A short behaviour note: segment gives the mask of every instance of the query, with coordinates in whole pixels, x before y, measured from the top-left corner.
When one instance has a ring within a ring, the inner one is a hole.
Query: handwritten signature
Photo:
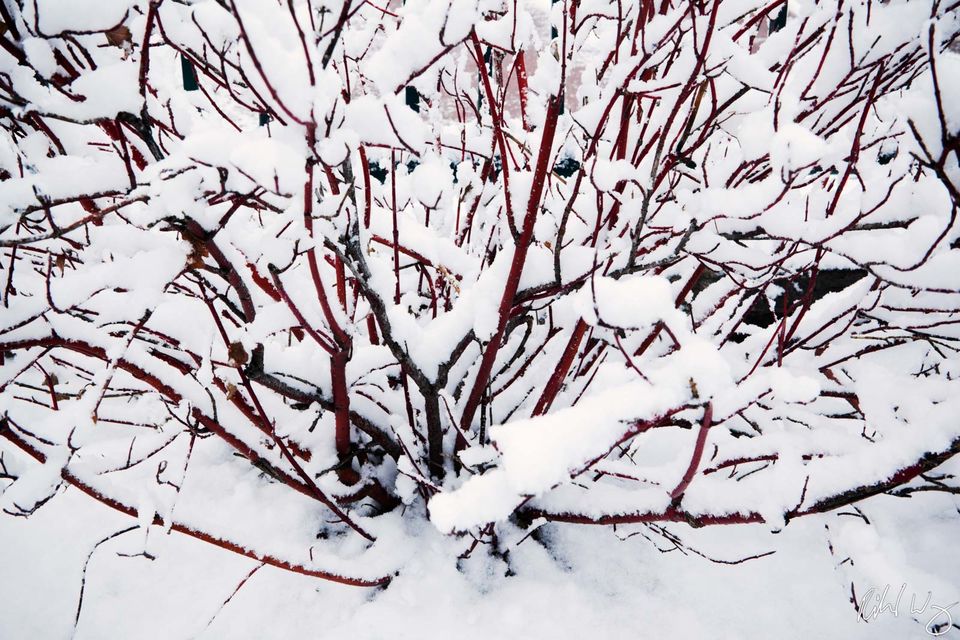
[[[882,614],[891,614],[898,618],[902,610],[901,605],[907,590],[907,583],[900,586],[895,598],[891,598],[891,585],[887,584],[880,591],[875,587],[868,590],[860,600],[858,609],[860,621],[868,622],[878,619]],[[950,610],[960,602],[954,602],[948,605],[941,605],[932,602],[932,593],[928,591],[924,600],[918,604],[918,597],[915,592],[910,594],[909,611],[911,616],[929,615],[924,626],[926,632],[932,636],[941,636],[947,633],[954,625]]]

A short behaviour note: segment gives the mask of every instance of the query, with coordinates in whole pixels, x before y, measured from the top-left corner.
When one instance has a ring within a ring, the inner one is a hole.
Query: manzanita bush
[[[958,3],[924,0],[521,0],[1,0],[0,25],[0,444],[3,512],[27,516],[66,487],[139,519],[139,526],[177,531],[278,567],[354,585],[381,585],[402,567],[404,542],[418,519],[453,537],[463,558],[481,548],[500,555],[541,526],[765,523],[770,530],[880,494],[957,489],[932,470],[960,452],[960,229],[960,72]]]

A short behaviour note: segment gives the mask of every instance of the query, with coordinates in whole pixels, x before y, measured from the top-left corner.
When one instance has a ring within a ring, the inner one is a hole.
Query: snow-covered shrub
[[[696,526],[762,522],[769,530],[881,494],[951,488],[927,473],[959,452],[960,188],[958,5],[926,0],[714,1],[285,0],[2,0],[0,39],[0,447],[4,513],[27,516],[69,485],[149,526],[180,532],[279,567],[355,585],[383,584],[401,567],[417,518],[454,537],[464,558],[480,544],[500,555],[539,526],[680,523]]]

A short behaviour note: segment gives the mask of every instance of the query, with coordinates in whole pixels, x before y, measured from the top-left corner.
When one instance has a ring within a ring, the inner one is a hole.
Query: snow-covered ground
[[[103,544],[89,561],[83,605],[75,639],[286,638],[416,639],[571,638],[735,640],[754,639],[927,639],[926,623],[960,598],[960,556],[954,547],[960,519],[951,497],[923,496],[910,499],[876,498],[863,505],[873,528],[853,516],[818,516],[797,520],[775,535],[758,525],[696,531],[680,525],[667,528],[716,560],[731,560],[776,550],[774,554],[737,565],[720,564],[677,551],[660,553],[650,540],[667,549],[667,541],[645,529],[561,526],[550,531],[563,555],[552,555],[530,538],[511,551],[513,576],[504,576],[506,566],[500,561],[465,562],[459,572],[451,558],[452,544],[427,524],[420,530],[408,532],[418,551],[387,589],[365,589],[338,585],[268,567],[256,570],[224,606],[224,602],[259,563],[174,533],[152,529],[146,547],[156,560],[118,555],[143,551],[143,539],[136,531]],[[71,638],[85,560],[97,541],[130,525],[132,519],[100,506],[71,488],[29,518],[0,518],[0,639]],[[864,623],[849,601],[853,575],[859,600],[868,599]],[[910,616],[911,596],[919,609],[931,592],[926,612]],[[889,584],[884,611],[879,610],[881,591]],[[849,553],[855,566],[840,563]],[[960,607],[949,610],[960,623]]]

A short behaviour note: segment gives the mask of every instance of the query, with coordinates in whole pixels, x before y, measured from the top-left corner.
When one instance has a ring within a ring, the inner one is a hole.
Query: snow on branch
[[[10,516],[28,516],[69,486],[160,531],[176,531],[277,567],[352,585],[380,585],[404,567],[404,520],[420,519],[462,543],[463,556],[507,531],[551,523],[762,524],[770,529],[871,498],[956,487],[926,484],[928,473],[960,452],[960,229],[960,106],[957,4],[924,1],[790,3],[722,0],[650,3],[574,0],[559,2],[151,0],[69,3],[0,1],[0,504]]]

